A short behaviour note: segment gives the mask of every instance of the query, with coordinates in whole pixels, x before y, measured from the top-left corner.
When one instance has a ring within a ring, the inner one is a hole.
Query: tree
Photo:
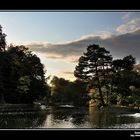
[[[26,46],[10,46],[6,51],[2,52],[0,52],[0,83],[1,97],[1,101],[3,98],[6,102],[11,103],[32,103],[33,101],[43,99],[46,95],[47,97],[48,91],[49,89],[44,75],[45,73],[44,67],[39,58],[25,47]]]
[[[136,82],[136,80],[138,81],[138,77],[137,73],[133,71],[134,66],[136,62],[134,57],[131,55],[129,55],[127,56],[122,59],[113,60],[112,65],[113,71],[112,84],[114,92],[120,96],[120,102],[121,102],[125,99],[127,98],[125,97],[131,96],[131,90],[128,88],[131,86],[136,86],[138,82]]]
[[[87,47],[87,51],[84,55],[79,58],[79,62],[75,69],[74,73],[75,77],[76,77],[83,80],[88,81],[88,82],[93,84],[93,86],[97,88],[99,92],[101,104],[104,106],[105,106],[105,102],[103,96],[102,87],[109,83],[109,79],[110,79],[109,75],[111,71],[112,56],[111,56],[109,51],[108,51],[104,48],[103,48],[98,45],[92,44],[94,45],[90,45]]]
[[[35,100],[41,99],[48,94],[49,88],[46,82],[45,75],[44,77],[45,72],[44,67],[39,58],[29,50],[29,49],[22,45],[20,46],[13,46],[12,44],[8,47],[6,49],[6,41],[5,39],[6,35],[2,32],[2,28],[0,24],[0,101],[1,103],[5,102],[12,103],[31,103]]]
[[[5,35],[2,31],[2,27],[0,24],[0,65],[1,63],[0,68],[0,87],[1,95],[0,93],[1,98],[0,96],[0,102],[3,103],[5,102],[4,95],[4,83],[5,79],[4,76],[6,73],[5,68],[6,70],[6,65],[5,61],[6,61],[5,53],[6,43],[6,39],[5,41],[6,33]],[[8,63],[7,64],[8,66]]]
[[[86,105],[87,101],[88,101],[88,97],[86,91],[87,83],[83,81],[79,80],[76,80],[72,82],[64,79],[65,78],[59,78],[55,76],[54,76],[52,80],[51,81],[51,86],[52,84],[51,88],[52,98],[52,103],[66,104],[81,105]]]
[[[123,58],[123,67],[125,71],[128,70],[126,71],[131,71],[133,69],[134,65],[135,63],[136,65],[136,61],[135,58],[131,55],[129,55]]]
[[[87,93],[87,87],[88,83],[82,80],[76,79],[76,80],[72,82],[72,87],[71,87],[73,90],[73,94],[72,92],[73,96],[73,100],[74,104],[83,105],[87,105],[87,104],[90,99],[90,98]]]
[[[30,51],[24,46],[16,46],[14,47],[12,46],[8,48],[7,52],[10,59],[9,62],[10,60],[10,79],[12,87],[14,87],[15,90],[12,92],[14,96],[16,93],[16,97],[18,97],[20,102],[32,102],[37,99],[40,99],[47,94],[47,90],[46,87],[47,83],[45,81],[45,77],[44,75],[45,73],[43,64],[41,64],[40,59],[34,54]],[[13,88],[12,89],[13,91]]]
[[[6,43],[6,39],[5,41],[6,33],[5,35],[2,31],[2,26],[0,24],[0,51],[5,51]]]

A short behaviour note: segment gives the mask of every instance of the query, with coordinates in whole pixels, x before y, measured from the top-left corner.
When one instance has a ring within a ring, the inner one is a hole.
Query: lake
[[[112,112],[105,110],[98,110],[93,107],[87,108],[89,107],[75,107],[67,105],[61,105],[63,106],[55,107],[47,107],[47,109],[42,111],[37,111],[17,112],[6,112],[0,113],[0,128],[3,129],[11,129],[16,128],[14,129],[20,128],[33,129],[33,128],[37,129],[58,128],[85,128],[91,128],[95,129],[100,128],[122,129],[133,128],[140,128],[140,113],[134,112],[129,112],[121,113],[117,111],[116,112]]]

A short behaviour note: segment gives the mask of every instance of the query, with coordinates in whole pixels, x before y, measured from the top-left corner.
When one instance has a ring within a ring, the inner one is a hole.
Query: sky
[[[75,11],[70,12],[66,11],[48,11],[39,11],[29,12],[22,11],[8,12],[4,12],[0,11],[0,23],[3,28],[3,32],[7,35],[6,40],[8,45],[11,43],[15,45],[25,45],[37,55],[41,60],[45,67],[47,71],[45,76],[55,76],[62,77],[69,80],[75,80],[73,73],[75,67],[78,63],[78,58],[85,52],[86,48],[89,44],[98,44],[103,47],[110,51],[111,55],[115,58],[122,58],[127,55],[131,54],[136,57],[137,63],[140,63],[140,54],[139,56],[140,48],[140,12],[126,11],[116,12],[112,11],[107,12],[105,11],[100,12],[94,11]]]

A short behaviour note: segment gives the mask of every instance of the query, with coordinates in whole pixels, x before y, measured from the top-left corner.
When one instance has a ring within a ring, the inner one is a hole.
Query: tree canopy
[[[51,81],[51,86],[52,84],[51,88],[52,102],[58,104],[56,103],[60,104],[64,104],[81,105],[87,105],[87,101],[89,100],[88,97],[86,89],[87,85],[87,83],[83,81],[79,80],[76,80],[72,82],[69,81],[64,79],[65,78],[59,78],[55,76],[54,76],[52,80]]]
[[[121,59],[117,59],[113,60],[113,58],[110,54],[110,52],[106,50],[106,49],[99,46],[100,45],[92,44],[94,45],[89,45],[87,48],[87,52],[84,53],[79,59],[78,65],[75,68],[74,74],[77,78],[88,82],[88,88],[91,89],[95,89],[93,90],[94,92],[92,96],[91,97],[96,101],[100,101],[98,102],[102,104],[99,106],[104,106],[110,104],[118,104],[123,105],[136,104],[140,103],[138,91],[139,93],[140,89],[140,76],[139,65],[136,65],[136,59],[131,55],[125,56],[125,57]]]
[[[105,106],[105,103],[103,98],[102,87],[107,84],[109,77],[109,73],[111,69],[112,56],[111,56],[109,51],[108,51],[104,48],[103,48],[98,45],[92,44],[94,45],[89,45],[87,48],[87,52],[82,56],[79,58],[79,62],[75,69],[74,74],[77,78],[85,80],[90,82],[91,84],[92,82],[93,87],[97,88],[100,95],[100,100],[103,106]]]
[[[0,69],[0,78],[1,76],[0,84],[1,96],[2,94],[1,98],[4,98],[5,102],[16,103],[30,103],[41,98],[47,94],[47,86],[44,75],[45,73],[43,64],[41,64],[40,59],[34,54],[30,51],[24,46],[9,46],[6,51],[0,53],[0,64],[1,62]]]

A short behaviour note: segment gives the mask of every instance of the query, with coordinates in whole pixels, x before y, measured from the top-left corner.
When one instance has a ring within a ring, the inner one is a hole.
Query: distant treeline
[[[54,76],[52,80],[51,81],[51,100],[50,100],[52,104],[69,104],[77,106],[77,105],[80,106],[87,106],[88,104],[88,102],[90,98],[88,95],[87,91],[87,87],[88,83],[82,80],[78,80],[78,79],[72,82],[68,80],[66,80],[63,78],[59,78],[55,76]]]

